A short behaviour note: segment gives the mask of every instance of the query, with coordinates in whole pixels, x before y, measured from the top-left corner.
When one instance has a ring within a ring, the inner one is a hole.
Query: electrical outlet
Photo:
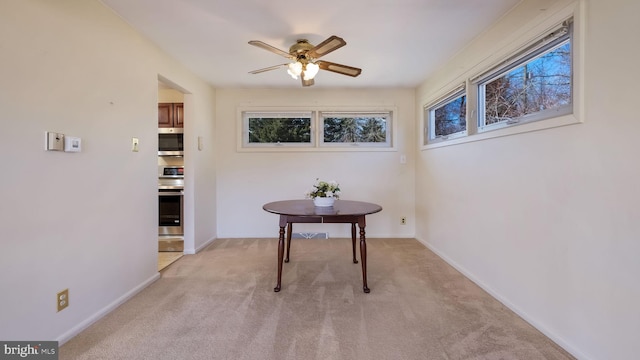
[[[402,217],[401,220],[401,225],[406,225],[406,217]]]
[[[67,307],[68,307],[69,303],[69,289],[65,289],[57,294],[57,312],[61,311]]]

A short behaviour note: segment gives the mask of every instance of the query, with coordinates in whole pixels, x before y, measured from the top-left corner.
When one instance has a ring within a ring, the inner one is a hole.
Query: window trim
[[[432,119],[432,114],[437,109],[463,96],[467,97],[467,108],[468,106],[468,100],[466,83],[462,83],[457,86],[423,107],[423,115],[425,119],[423,130],[424,137],[423,138],[423,145],[431,144],[445,141],[467,136],[468,132],[469,117],[468,115],[468,110],[465,115],[465,120],[467,124],[464,131],[462,131],[444,136],[435,136],[435,119]]]
[[[239,106],[236,110],[236,152],[243,152],[367,152],[380,152],[397,151],[397,116],[398,112],[396,106],[372,106],[350,107],[333,106],[313,107],[299,107],[292,106],[270,107]],[[312,115],[311,133],[313,145],[300,145],[291,143],[283,144],[270,143],[266,144],[257,143],[249,144],[244,139],[248,140],[248,125],[245,121],[244,113],[264,113],[268,114],[287,113],[303,113],[311,111]],[[391,123],[387,125],[387,136],[390,140],[382,145],[368,145],[373,143],[342,143],[332,144],[326,143],[321,146],[320,141],[323,137],[323,129],[319,126],[323,124],[321,117],[322,113],[344,114],[348,113],[371,114],[388,114]]]
[[[475,64],[467,64],[467,70],[450,79],[435,85],[430,83],[431,87],[442,89],[457,83],[466,82],[467,86],[467,116],[477,120],[477,91],[468,91],[473,88],[470,79],[476,79],[479,74],[485,74],[498,66],[531,43],[533,39],[537,39],[559,27],[561,23],[573,17],[572,60],[572,94],[571,113],[567,114],[560,113],[556,116],[540,121],[533,121],[521,123],[516,126],[510,126],[483,132],[477,132],[477,121],[467,121],[467,128],[468,136],[432,143],[426,143],[424,128],[428,120],[421,110],[419,122],[422,128],[419,134],[420,151],[448,146],[535,131],[583,123],[585,121],[584,102],[584,76],[586,16],[585,1],[577,0],[553,11],[549,9],[545,17],[536,22],[522,27],[515,32],[500,41],[501,47],[487,48],[484,59]],[[423,98],[423,103],[432,103],[437,94],[426,92]]]
[[[557,108],[543,110],[506,121],[502,121],[492,124],[485,125],[485,109],[484,105],[485,95],[482,91],[488,83],[501,77],[533,60],[537,59],[542,55],[560,47],[569,42],[571,45],[571,59],[573,60],[573,17],[559,24],[553,29],[516,52],[504,61],[485,72],[470,79],[473,88],[476,92],[477,99],[476,108],[477,133],[481,133],[494,130],[523,124],[523,123],[546,120],[551,118],[571,114],[573,110],[573,61],[572,62],[571,103]]]

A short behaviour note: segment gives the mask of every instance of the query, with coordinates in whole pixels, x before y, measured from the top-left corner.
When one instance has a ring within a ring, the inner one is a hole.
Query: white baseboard
[[[195,249],[193,248],[184,250],[184,254],[192,255],[197,253],[199,252],[211,244],[217,238],[211,238],[203,244],[199,246],[199,247]]]
[[[440,251],[430,243],[422,239],[416,238],[416,239],[443,260],[460,272],[466,277],[488,293],[497,300],[514,312],[557,344],[578,359],[589,360],[590,358],[585,355],[566,341],[564,339],[548,329],[532,317],[509,301],[499,293],[479,280],[476,276],[465,268],[448,257],[444,253]]]
[[[152,276],[125,294],[77,325],[57,338],[59,346],[61,346],[100,319],[134,296],[142,290],[160,278],[160,273],[157,273]]]

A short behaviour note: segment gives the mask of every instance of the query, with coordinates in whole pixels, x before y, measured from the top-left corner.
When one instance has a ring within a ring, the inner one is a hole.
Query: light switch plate
[[[132,137],[132,146],[131,151],[136,152],[140,151],[139,150],[139,139],[134,137],[133,139]]]
[[[64,134],[61,134],[53,132],[46,132],[46,143],[45,150],[50,151],[64,151]]]

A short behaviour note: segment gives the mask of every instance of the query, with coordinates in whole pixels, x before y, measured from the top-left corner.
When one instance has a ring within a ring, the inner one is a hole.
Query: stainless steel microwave
[[[184,156],[184,133],[183,128],[159,128],[158,131],[158,156]]]

